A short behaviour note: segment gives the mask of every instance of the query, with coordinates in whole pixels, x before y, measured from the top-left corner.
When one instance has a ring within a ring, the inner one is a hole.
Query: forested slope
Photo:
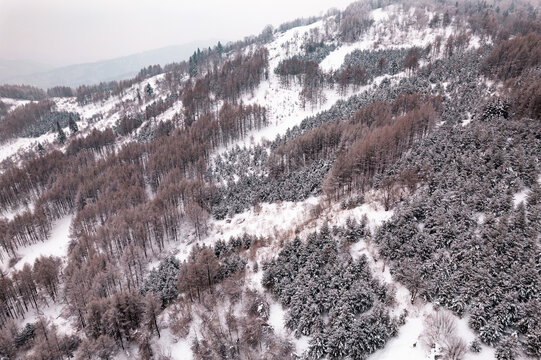
[[[131,80],[44,91],[27,86],[0,85],[0,336],[0,357],[10,359],[123,358],[160,359],[355,359],[374,358],[516,359],[541,357],[541,247],[541,169],[541,28],[535,7],[528,3],[429,2],[424,5],[392,2],[355,2],[342,11],[330,10],[325,16],[299,19],[237,42],[195,51],[187,62],[145,68]]]

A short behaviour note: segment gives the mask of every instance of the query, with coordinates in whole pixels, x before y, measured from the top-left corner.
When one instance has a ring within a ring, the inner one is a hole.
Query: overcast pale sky
[[[214,39],[237,40],[249,35],[259,33],[266,24],[276,25],[296,18],[320,14],[333,7],[344,9],[352,0],[274,0],[268,1],[246,0],[24,0],[0,0],[0,58],[13,60],[24,59],[43,62],[53,65],[62,65],[107,59],[157,48],[200,40]]]

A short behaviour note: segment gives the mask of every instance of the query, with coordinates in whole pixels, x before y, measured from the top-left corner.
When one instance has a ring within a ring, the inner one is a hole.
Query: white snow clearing
[[[525,206],[525,203],[530,192],[530,189],[526,188],[518,192],[513,195],[513,204],[515,208],[521,204],[522,202]]]
[[[41,256],[48,256],[52,255],[60,257],[66,256],[69,242],[69,231],[72,218],[72,214],[61,219],[54,223],[50,236],[46,241],[37,243],[30,246],[18,249],[17,252],[21,259],[15,264],[14,269],[17,270],[21,270],[26,263],[33,265],[34,261]],[[3,269],[7,270],[7,259],[1,264]]]

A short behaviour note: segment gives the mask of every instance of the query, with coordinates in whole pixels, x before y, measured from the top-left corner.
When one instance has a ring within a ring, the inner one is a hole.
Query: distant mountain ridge
[[[49,71],[55,68],[53,66],[29,60],[8,60],[0,58],[0,83],[5,82],[3,81],[10,78],[26,76],[31,74]]]
[[[141,68],[151,65],[158,64],[162,65],[187,59],[197,48],[204,48],[216,44],[218,40],[206,40],[184,44],[166,47],[112,59],[95,62],[71,65],[57,68],[53,68],[35,63],[14,61],[0,61],[0,83],[13,84],[26,84],[40,87],[44,89],[59,85],[75,87],[85,84],[93,84],[101,82],[125,79],[136,75]]]

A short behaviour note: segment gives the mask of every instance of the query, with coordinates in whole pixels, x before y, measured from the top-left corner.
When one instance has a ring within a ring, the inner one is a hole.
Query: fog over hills
[[[4,82],[4,80],[11,78],[18,78],[26,76],[31,74],[49,71],[53,69],[53,66],[41,63],[28,60],[9,60],[0,58],[0,82]]]
[[[197,48],[204,48],[216,44],[219,40],[207,40],[171,46],[107,60],[59,67],[55,67],[29,61],[0,60],[0,83],[13,84],[27,84],[46,89],[58,85],[75,87],[85,84],[94,84],[104,81],[122,80],[133,76],[138,73],[141,68],[157,64],[163,65],[187,59]]]

